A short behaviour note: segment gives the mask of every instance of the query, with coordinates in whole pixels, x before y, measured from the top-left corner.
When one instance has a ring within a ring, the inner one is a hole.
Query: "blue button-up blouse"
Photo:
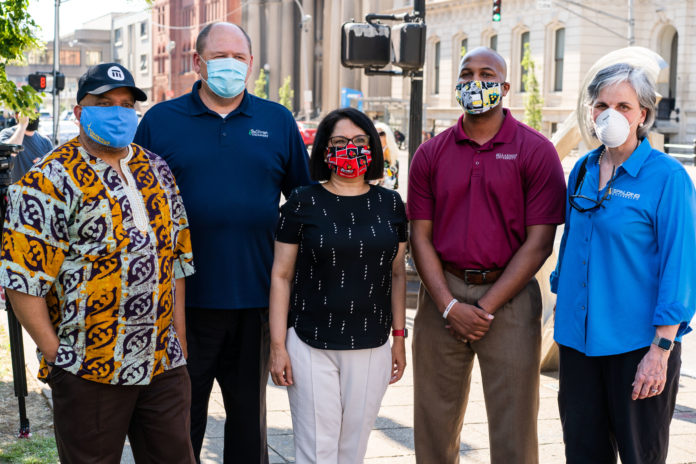
[[[591,357],[624,353],[650,345],[655,333],[655,325],[679,325],[677,340],[692,329],[688,325],[694,314],[696,303],[696,195],[693,182],[681,164],[667,155],[651,147],[645,138],[630,157],[617,169],[613,181],[600,191],[598,187],[599,175],[598,158],[603,146],[589,153],[585,176],[577,193],[600,201],[607,187],[611,189],[607,198],[598,209],[582,213],[571,207],[566,198],[566,223],[557,266],[551,277],[551,289],[558,294],[554,338],[559,344],[573,348]],[[579,169],[584,157],[575,166],[569,177],[568,197],[574,194]]]

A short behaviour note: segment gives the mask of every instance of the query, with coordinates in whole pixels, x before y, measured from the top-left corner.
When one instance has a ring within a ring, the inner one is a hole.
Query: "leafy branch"
[[[30,116],[36,113],[35,109],[42,101],[43,93],[39,93],[31,87],[27,85],[19,87],[13,82],[8,80],[5,67],[10,62],[24,62],[24,51],[39,47],[40,43],[35,34],[37,26],[28,13],[28,6],[29,0],[0,0],[0,102],[9,109],[24,115]]]

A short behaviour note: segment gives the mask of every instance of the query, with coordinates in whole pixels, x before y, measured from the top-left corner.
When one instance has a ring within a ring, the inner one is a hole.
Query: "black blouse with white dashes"
[[[374,348],[383,345],[388,339],[392,322],[391,297],[392,263],[397,254],[399,242],[407,241],[407,221],[403,203],[398,193],[378,186],[371,186],[367,193],[356,196],[338,196],[318,184],[297,188],[281,208],[281,214],[276,231],[276,241],[299,244],[293,288],[291,296],[288,326],[292,326],[302,341],[316,348],[337,350]]]

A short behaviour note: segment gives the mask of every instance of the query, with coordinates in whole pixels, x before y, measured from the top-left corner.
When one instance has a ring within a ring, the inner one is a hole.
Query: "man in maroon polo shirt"
[[[476,355],[480,365],[488,419],[492,463],[538,463],[537,421],[542,308],[540,289],[533,276],[551,253],[557,224],[564,222],[565,182],[561,163],[553,145],[542,135],[516,120],[500,103],[509,90],[504,59],[492,49],[478,48],[464,55],[455,94],[465,112],[455,125],[421,146],[414,156],[409,178],[408,213],[412,226],[411,240],[414,259],[422,281],[414,327],[413,343],[415,414],[415,447],[417,463],[459,463],[460,434],[468,397],[471,372]]]

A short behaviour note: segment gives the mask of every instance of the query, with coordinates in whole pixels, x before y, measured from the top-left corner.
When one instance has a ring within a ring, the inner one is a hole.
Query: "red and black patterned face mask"
[[[339,176],[346,178],[355,178],[365,174],[372,159],[370,150],[365,146],[358,147],[351,143],[344,147],[328,147],[326,161],[330,168]]]

